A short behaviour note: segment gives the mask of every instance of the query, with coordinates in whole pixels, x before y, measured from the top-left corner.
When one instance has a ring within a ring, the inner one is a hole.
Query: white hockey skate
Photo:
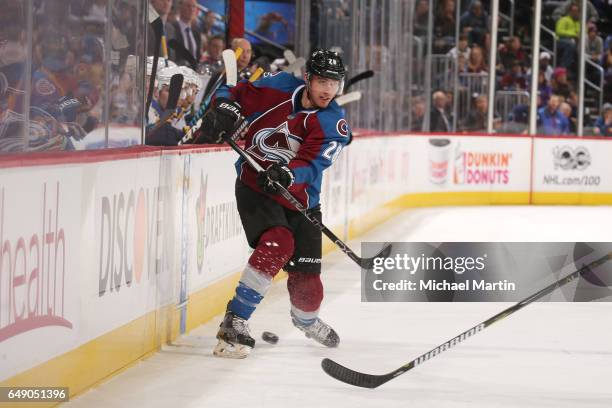
[[[334,329],[317,317],[313,322],[307,325],[304,324],[291,312],[292,321],[295,327],[304,332],[307,338],[311,338],[323,345],[331,348],[338,347],[340,340],[338,335]]]
[[[247,321],[227,311],[217,334],[218,343],[214,349],[213,354],[219,357],[239,359],[245,358],[249,355],[251,350],[255,345],[255,341],[250,335]]]

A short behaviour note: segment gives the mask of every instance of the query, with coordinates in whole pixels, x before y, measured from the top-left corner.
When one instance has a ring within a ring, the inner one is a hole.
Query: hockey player
[[[191,112],[194,100],[201,87],[201,78],[196,72],[189,68],[184,66],[174,66],[160,70],[157,75],[157,92],[154,92],[149,114],[149,122],[147,126],[145,141],[147,145],[168,146],[176,146],[179,140],[184,136],[182,131],[185,125],[184,115]],[[169,94],[169,88],[172,76],[176,74],[183,75],[183,85],[176,109],[172,117],[167,122],[156,128],[167,106]]]
[[[274,181],[286,188],[308,208],[312,215],[321,220],[319,200],[323,171],[334,162],[344,145],[349,142],[350,131],[342,112],[333,99],[341,90],[345,74],[345,68],[339,55],[331,51],[317,50],[309,57],[303,81],[288,73],[266,74],[263,79],[251,83],[244,80],[233,88],[223,87],[217,91],[211,107],[204,117],[199,142],[222,143],[220,134],[232,132],[241,114],[249,120],[250,127],[246,135],[245,150],[266,170],[258,175],[242,158],[235,163],[238,176],[235,189],[238,209],[248,242],[254,251],[250,257],[217,334],[218,342],[213,354],[221,357],[242,358],[247,356],[255,343],[249,332],[247,321],[270,287],[274,276],[283,268],[288,272],[287,286],[291,304],[290,314],[294,325],[309,337],[328,347],[338,347],[339,335],[318,317],[323,295],[323,286],[320,278],[321,268],[322,232],[280,196]]]

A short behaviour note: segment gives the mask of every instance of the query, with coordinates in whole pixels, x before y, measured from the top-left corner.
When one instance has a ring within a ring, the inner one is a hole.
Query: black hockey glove
[[[218,144],[223,143],[223,135],[232,133],[241,117],[241,107],[238,103],[225,98],[217,98],[214,103],[214,106],[207,111],[202,119],[202,125],[199,131],[200,134],[197,138],[197,143],[211,143]]]
[[[280,190],[274,182],[277,182],[287,190],[294,182],[294,176],[291,170],[286,166],[275,163],[268,167],[265,171],[260,172],[257,176],[257,185],[265,192],[269,194],[280,194]]]

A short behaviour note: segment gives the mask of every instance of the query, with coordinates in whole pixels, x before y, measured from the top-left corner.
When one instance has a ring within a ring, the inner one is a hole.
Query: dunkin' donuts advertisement
[[[496,138],[468,137],[456,136],[448,137],[426,137],[426,155],[421,156],[427,158],[428,191],[433,184],[438,190],[467,190],[479,191],[483,190],[522,191],[529,190],[529,181],[530,143],[528,139],[519,137],[515,138],[500,137]]]

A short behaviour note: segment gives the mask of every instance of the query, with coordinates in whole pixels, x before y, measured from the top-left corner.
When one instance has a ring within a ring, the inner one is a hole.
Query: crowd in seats
[[[155,38],[150,25],[146,25],[148,39],[145,48],[145,2],[130,0],[73,0],[17,1],[0,0],[1,11],[0,16],[0,153],[45,150],[68,150],[90,148],[117,147],[140,143],[140,131],[146,92],[138,81],[142,76],[142,57],[155,54]],[[169,66],[170,62],[189,67],[203,75],[214,76],[222,66],[221,53],[228,45],[225,40],[225,26],[220,17],[213,12],[202,7],[197,0],[151,0],[151,5],[162,18],[166,46],[160,46],[161,61],[158,71]],[[248,73],[266,62],[258,59],[256,67],[251,64],[251,50],[247,40],[241,45],[245,50],[239,63],[248,66]],[[122,128],[130,127],[136,129],[130,139],[113,138],[113,132],[104,130],[110,126]],[[27,32],[28,4],[32,5],[33,18],[31,32]]]
[[[136,125],[141,96],[134,90],[138,64],[136,60],[138,22],[143,15],[133,1],[115,0],[109,13],[107,0],[48,0],[43,2],[24,2],[4,1],[0,15],[0,84],[6,84],[0,87],[0,152],[10,152],[48,150],[72,150],[88,134],[97,129],[104,120],[117,124]],[[32,3],[33,22],[31,32],[27,33],[28,3]],[[106,38],[106,27],[112,27],[111,45]],[[109,99],[111,107],[107,109],[103,103]],[[105,95],[105,87],[109,94]]]
[[[496,66],[493,70],[488,66],[490,51],[490,21],[489,10],[490,2],[478,0],[463,2],[459,22],[455,21],[457,13],[455,0],[441,0],[435,3],[433,50],[434,54],[445,54],[454,60],[458,67],[460,88],[456,92],[470,92],[471,101],[470,108],[464,110],[456,122],[460,131],[485,131],[485,126],[475,126],[478,108],[485,103],[480,92],[473,92],[473,88],[482,88],[480,79],[472,87],[470,81],[475,81],[469,74],[495,73],[497,91],[505,91],[521,94],[527,99],[531,88],[532,30],[531,5],[526,2],[515,2],[514,35],[508,35],[508,29],[499,31],[496,53]],[[543,23],[556,33],[557,55],[552,53],[552,44],[544,43],[551,51],[539,51],[538,102],[538,123],[541,131],[548,134],[553,130],[563,133],[575,133],[578,109],[577,98],[578,48],[580,32],[580,0],[569,0],[561,2],[544,2]],[[586,0],[587,4],[587,18],[588,22],[585,52],[588,60],[602,67],[604,71],[603,102],[612,102],[612,3],[604,0]],[[417,1],[415,11],[415,35],[426,38],[429,1]],[[507,123],[507,128],[524,132],[527,126],[526,121],[519,123],[515,120],[523,121],[525,109],[520,107],[503,113],[502,122]],[[597,132],[598,127],[596,123],[605,122],[603,106],[598,106],[599,98],[596,94],[592,107],[586,111],[591,113],[599,111],[599,115],[585,115],[586,132]],[[600,73],[587,64],[586,77],[592,83],[599,84]],[[448,103],[444,110],[452,123],[453,107]],[[440,116],[433,110],[438,110],[433,103],[430,118]],[[455,28],[459,23],[459,38],[456,42]],[[558,113],[566,119],[557,123]],[[431,97],[438,91],[448,91],[434,88]],[[500,19],[500,27],[507,23]],[[550,125],[551,120],[556,126]]]

